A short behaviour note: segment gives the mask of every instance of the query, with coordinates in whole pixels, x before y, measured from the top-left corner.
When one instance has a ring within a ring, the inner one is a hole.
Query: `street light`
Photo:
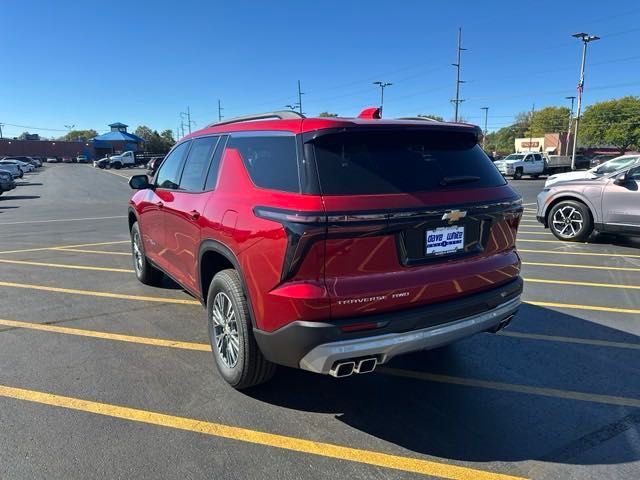
[[[484,130],[482,147],[484,151],[485,149],[487,131],[488,113],[489,107],[480,107],[482,108],[480,109],[485,111],[485,115]]]
[[[383,107],[384,99],[384,91],[385,87],[391,86],[393,84],[389,82],[377,81],[372,84],[380,86],[381,90],[380,114],[382,116]]]
[[[564,150],[566,155],[568,152],[568,148],[569,136],[571,133],[573,118],[574,102],[576,98],[575,96],[567,96],[564,98],[571,101],[571,103],[568,128],[567,132],[566,144],[567,144],[565,149]]]
[[[582,97],[584,86],[584,72],[585,68],[587,44],[600,39],[600,37],[582,32],[571,35],[583,42],[580,76],[577,91],[577,109],[572,154],[571,169],[575,171],[575,161],[578,133],[582,102]]]

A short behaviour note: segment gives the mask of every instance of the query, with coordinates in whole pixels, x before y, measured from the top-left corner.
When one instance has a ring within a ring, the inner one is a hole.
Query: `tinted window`
[[[477,144],[475,136],[462,132],[394,131],[344,133],[324,135],[315,140],[315,153],[322,193],[331,195],[348,194],[380,194],[428,191],[443,189],[489,187],[504,185],[505,180]],[[455,184],[454,177],[478,177],[462,184]],[[446,187],[440,183],[450,183]]]
[[[627,173],[627,177],[629,180],[640,181],[640,167],[637,167],[632,169]]]
[[[218,136],[200,138],[193,140],[192,145],[185,164],[180,182],[180,189],[193,192],[202,191],[209,165],[210,160],[219,138]]]
[[[238,149],[249,174],[255,185],[259,187],[281,191],[300,192],[299,182],[297,156],[295,136],[291,135],[284,136],[260,136],[250,137],[246,136],[232,137],[229,142],[229,147]]]
[[[606,174],[615,172],[624,168],[631,165],[637,161],[638,157],[627,157],[625,158],[621,158],[609,161],[596,168],[595,173],[600,175],[601,174]]]
[[[534,160],[536,161],[540,161],[542,160],[542,156],[539,154],[535,154],[534,156]]]
[[[222,136],[216,147],[212,162],[211,162],[207,176],[205,187],[205,190],[210,190],[216,187],[219,172],[219,168],[223,154],[227,138],[226,136]]]
[[[190,142],[188,141],[177,146],[166,158],[162,164],[157,174],[155,183],[157,187],[168,189],[178,189],[178,180],[183,157],[188,149]]]

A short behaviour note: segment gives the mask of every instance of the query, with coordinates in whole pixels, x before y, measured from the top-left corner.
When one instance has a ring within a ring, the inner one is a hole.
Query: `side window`
[[[638,181],[640,182],[640,167],[636,167],[632,169],[627,173],[627,177],[629,180]]]
[[[193,140],[192,145],[184,166],[179,188],[182,190],[193,192],[198,192],[203,190],[205,180],[211,157],[218,141],[218,136],[200,138]]]
[[[534,157],[534,161],[540,161],[542,160],[542,156],[539,154],[535,154]]]
[[[206,180],[205,190],[210,190],[215,188],[216,186],[219,173],[219,169],[221,161],[224,151],[228,136],[222,136],[219,141],[216,147],[214,155],[210,165]]]
[[[272,136],[232,136],[229,142],[229,147],[237,149],[254,184],[262,188],[296,193],[300,192],[296,144],[295,135],[274,135]]]
[[[155,185],[160,188],[167,189],[177,189],[179,180],[180,169],[184,156],[188,149],[191,142],[187,141],[175,147],[171,153],[166,157],[159,170],[156,176]]]

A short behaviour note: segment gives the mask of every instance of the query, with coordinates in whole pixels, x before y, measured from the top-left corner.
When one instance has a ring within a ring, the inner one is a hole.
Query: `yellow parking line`
[[[0,325],[16,328],[27,329],[55,333],[95,338],[132,343],[189,350],[204,351],[211,351],[210,345],[198,343],[134,336],[82,329],[73,328],[51,325],[17,321],[4,319],[0,319]]]
[[[0,225],[7,225],[30,224],[50,223],[63,222],[67,222],[96,220],[119,219],[123,219],[127,216],[119,215],[117,216],[94,217],[82,218],[73,218],[61,219],[41,220],[22,221],[8,222],[4,222],[0,223]]]
[[[532,278],[524,278],[525,282],[534,283],[554,284],[563,285],[582,286],[591,287],[610,288],[629,289],[633,290],[636,289],[640,289],[640,286],[636,285],[611,284],[609,283],[599,283],[578,281],[570,280],[572,281],[562,280],[555,280]]]
[[[200,305],[199,301],[173,298],[131,295],[97,291],[63,288],[42,285],[26,284],[0,281],[0,287],[5,287],[29,289],[59,293],[65,293],[89,296],[130,300],[154,302],[190,305]]]
[[[640,272],[640,268],[626,267],[597,266],[586,265],[564,264],[553,263],[533,262],[522,262],[523,265],[534,266],[556,267],[565,268],[590,269],[600,270],[621,271]]]
[[[640,255],[627,254],[623,254],[584,252],[573,252],[557,250],[542,250],[522,249],[518,248],[517,250],[518,252],[531,253],[552,254],[569,255],[598,256],[612,257],[629,258],[640,258]]]
[[[616,396],[593,394],[581,392],[523,385],[450,376],[410,370],[406,370],[387,367],[382,367],[377,370],[384,374],[402,377],[441,383],[475,387],[495,390],[529,394],[563,399],[583,401],[617,406],[640,407],[640,399]]]
[[[606,312],[630,314],[634,314],[636,315],[640,314],[640,309],[631,309],[601,306],[568,304],[551,302],[531,301],[526,301],[525,303],[536,306],[564,309],[571,309]]]
[[[557,240],[539,240],[529,239],[517,238],[517,242],[541,243],[556,243],[560,244],[567,245],[567,242],[565,242]]]
[[[8,398],[88,413],[135,422],[153,425],[238,441],[252,444],[358,463],[418,474],[436,476],[441,478],[467,480],[496,480],[519,479],[520,477],[484,471],[466,467],[354,448],[232,426],[195,419],[164,414],[156,412],[70,397],[44,392],[0,385],[0,396]]]
[[[85,249],[65,248],[52,248],[49,250],[62,251],[81,253],[102,254],[108,255],[112,255],[131,256],[131,252],[113,252],[109,251],[89,250]]]
[[[501,336],[526,339],[529,340],[537,340],[567,343],[595,346],[600,346],[618,348],[640,350],[640,343],[634,343],[618,342],[602,340],[581,338],[573,337],[557,336],[519,332],[507,330],[502,330],[496,333]]]
[[[115,244],[130,243],[130,240],[122,240],[120,241],[101,242],[93,243],[89,243],[73,245],[50,246],[46,247],[41,247],[25,249],[12,250],[4,251],[0,251],[0,254],[21,253],[26,252],[43,251],[55,249],[71,248],[93,246],[111,245]]]
[[[3,259],[0,259],[0,263],[34,266],[57,268],[81,270],[102,271],[110,272],[129,273],[134,273],[134,270],[130,269],[125,269],[105,267],[87,266],[83,265],[61,264],[37,262],[23,261]]]
[[[130,179],[130,176],[120,174],[112,171],[108,169],[100,169],[107,173],[109,173],[113,175],[120,176],[118,177],[124,178],[128,180]]]
[[[535,232],[531,231],[518,230],[518,234],[522,234],[541,235],[551,235],[551,233],[546,231]]]

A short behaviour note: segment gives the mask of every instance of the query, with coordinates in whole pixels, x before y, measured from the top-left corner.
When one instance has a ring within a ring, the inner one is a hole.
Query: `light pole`
[[[566,142],[567,142],[567,146],[565,149],[565,154],[568,153],[568,146],[569,136],[571,133],[573,117],[574,102],[576,98],[575,96],[568,96],[564,98],[571,101],[570,113],[569,118],[568,131]]]
[[[382,115],[384,99],[384,89],[387,87],[392,85],[393,84],[389,82],[377,81],[372,84],[377,85],[381,88],[381,93],[380,112],[381,117]]]
[[[482,108],[480,109],[485,111],[484,131],[482,147],[484,151],[485,149],[487,132],[488,114],[489,107],[480,107]]]
[[[577,107],[575,127],[572,152],[571,169],[575,171],[575,160],[580,118],[582,102],[582,97],[584,86],[584,74],[586,58],[587,44],[600,39],[600,37],[582,32],[571,35],[574,37],[582,41],[583,43],[581,66],[580,75],[577,91]]]

